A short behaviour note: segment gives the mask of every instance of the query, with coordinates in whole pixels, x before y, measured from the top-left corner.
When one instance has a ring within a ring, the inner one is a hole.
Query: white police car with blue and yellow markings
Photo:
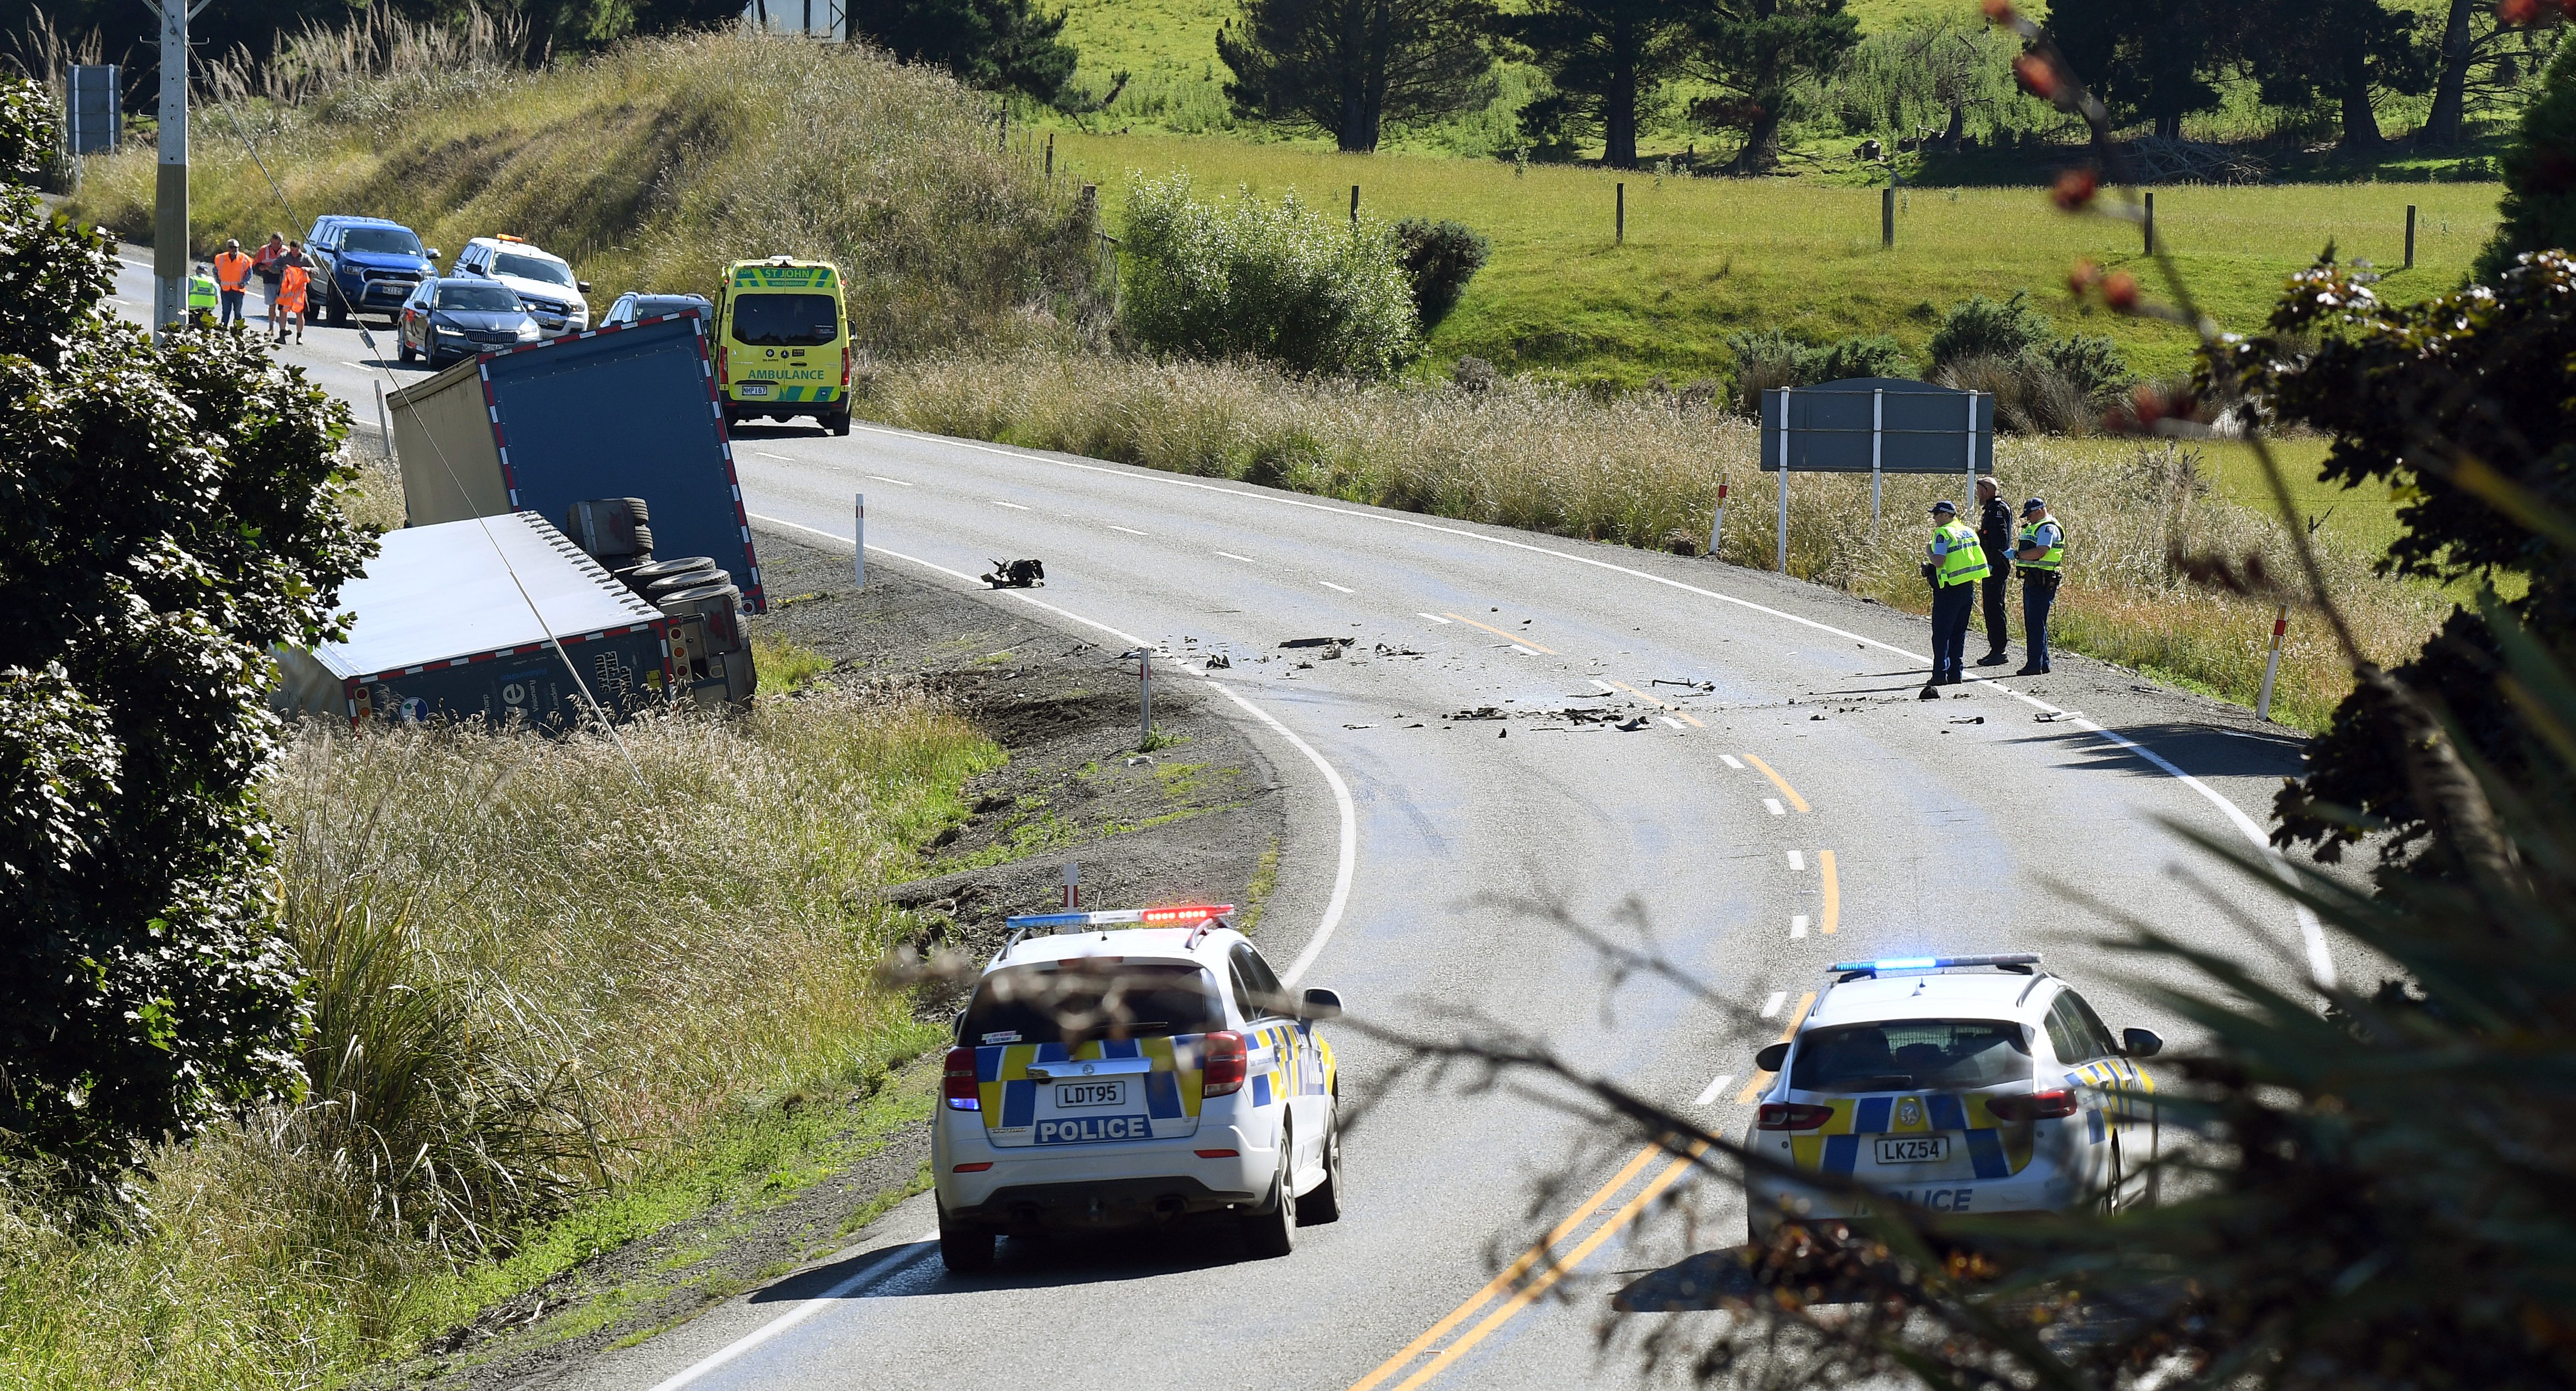
[[[1873,1198],[1940,1212],[1979,1213],[2059,1211],[2091,1203],[2127,1204],[2145,1196],[2158,1140],[2153,1079],[2135,1062],[2162,1049],[2153,1031],[2132,1028],[2116,1041],[2084,998],[2026,954],[1845,962],[1790,1039],[1762,1049],[1756,1063],[1773,1076],[1745,1140],[1749,1150],[1786,1168],[1748,1168],[1746,1180],[1750,1233],[1759,1240],[1787,1220],[1866,1217]],[[1832,1190],[1797,1181],[1798,1171],[1854,1181],[1866,1192]]]
[[[1330,990],[1310,989],[1293,1001],[1253,944],[1224,921],[1230,904],[1014,916],[1014,938],[983,971],[948,1052],[933,1146],[941,1251],[952,1272],[988,1269],[998,1236],[1176,1223],[1198,1214],[1229,1214],[1256,1255],[1286,1255],[1298,1224],[1337,1219],[1343,1194],[1334,1052],[1313,1023],[1340,1013],[1340,1000]]]

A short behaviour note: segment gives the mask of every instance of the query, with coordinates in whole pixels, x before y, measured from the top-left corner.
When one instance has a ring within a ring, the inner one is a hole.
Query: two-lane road
[[[1169,679],[1207,680],[1241,701],[1299,799],[1263,941],[1371,1016],[1440,1030],[1491,1019],[1730,1133],[1745,1124],[1753,1049],[1788,1025],[1831,961],[1876,955],[2034,949],[2083,987],[2111,1022],[2182,1030],[2127,992],[2092,942],[2113,930],[2104,903],[2295,981],[2313,945],[2281,905],[2218,874],[2210,880],[2261,929],[2255,941],[2211,909],[2166,818],[2225,835],[2251,834],[2296,749],[2243,717],[2082,662],[2037,683],[1977,683],[1940,702],[1919,702],[1921,624],[1820,589],[1710,563],[1429,519],[1269,490],[862,426],[850,439],[755,425],[734,440],[744,497],[766,534],[847,548],[855,493],[867,494],[870,560],[962,584],[996,558],[1043,557],[1047,588],[992,596],[1094,640],[1159,646]],[[949,1386],[1541,1387],[1628,1381],[1628,1364],[1597,1360],[1604,1277],[1676,1260],[1687,1248],[1678,1223],[1633,1221],[1668,1192],[1703,1219],[1698,1247],[1741,1239],[1740,1198],[1522,1088],[1439,1078],[1344,1030],[1344,1097],[1368,1108],[1345,1142],[1352,1201],[1339,1224],[1306,1229],[1293,1257],[1263,1263],[1153,1239],[1006,1243],[995,1273],[956,1280],[938,1266],[927,1196],[902,1205],[834,1259],[656,1337],[546,1378],[583,1387]],[[1597,960],[1547,909],[1662,950],[1738,1006],[1725,1010],[1649,980],[1611,989]],[[291,356],[372,417],[375,369],[344,330],[315,329]],[[1497,1262],[1543,1231],[1578,1273],[1536,1299],[1493,1281]],[[1352,638],[1343,659],[1279,645],[1298,638]],[[1545,712],[1609,711],[1633,729]]]

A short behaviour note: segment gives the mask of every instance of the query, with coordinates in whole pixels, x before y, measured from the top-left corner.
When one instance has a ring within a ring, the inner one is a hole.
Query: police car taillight
[[[1203,1096],[1227,1095],[1239,1091],[1247,1077],[1248,1057],[1242,1035],[1232,1031],[1215,1031],[1204,1036],[1201,1092]]]
[[[1801,1103],[1765,1103],[1759,1109],[1756,1129],[1768,1131],[1805,1131],[1820,1128],[1832,1118],[1833,1108],[1829,1106]]]
[[[978,1084],[976,1053],[974,1049],[961,1047],[949,1050],[945,1059],[943,1091],[948,1106],[952,1109],[972,1111],[980,1109],[980,1094]]]
[[[2069,1117],[2077,1114],[2079,1103],[2076,1093],[2070,1089],[2058,1089],[2017,1096],[1988,1097],[1987,1110],[1998,1119],[2010,1122]]]

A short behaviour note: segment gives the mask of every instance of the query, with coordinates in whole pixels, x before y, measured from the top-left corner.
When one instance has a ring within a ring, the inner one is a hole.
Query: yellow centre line
[[[1820,930],[1822,934],[1832,935],[1837,931],[1841,896],[1838,879],[1836,853],[1832,850],[1819,850],[1823,894]]]
[[[1803,994],[1796,1006],[1790,1013],[1789,1020],[1776,1042],[1786,1042],[1795,1035],[1800,1022],[1817,997],[1816,992],[1811,991]],[[1758,1070],[1736,1097],[1737,1104],[1750,1104],[1756,1099],[1773,1073]]]
[[[1599,1246],[1631,1222],[1696,1162],[1707,1146],[1695,1142],[1689,1155],[1677,1159],[1597,1228],[1562,1261],[1546,1269],[1455,1342],[1446,1347],[1428,1364],[1396,1387],[1393,1391],[1415,1391],[1542,1295],[1567,1274],[1581,1265]]]
[[[1413,1361],[1464,1320],[1483,1308],[1491,1299],[1507,1290],[1615,1193],[1624,1188],[1661,1149],[1649,1144],[1632,1157],[1612,1178],[1479,1291],[1394,1356],[1351,1387],[1349,1391],[1369,1391]]]
[[[1775,770],[1757,756],[1748,752],[1743,758],[1773,783],[1799,813],[1808,813],[1811,809],[1809,805]]]
[[[1672,711],[1692,726],[1706,728],[1703,722],[1682,708],[1671,704],[1645,691],[1608,678],[1602,678],[1607,684],[1637,696],[1664,709]]]
[[[1455,621],[1465,623],[1506,639],[1515,644],[1547,655],[1558,655],[1553,650],[1528,639],[1453,612],[1445,615]]]

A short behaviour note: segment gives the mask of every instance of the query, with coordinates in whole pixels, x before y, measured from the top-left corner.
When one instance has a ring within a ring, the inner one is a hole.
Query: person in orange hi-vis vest
[[[213,269],[218,289],[220,308],[220,324],[231,324],[243,321],[245,297],[255,262],[252,257],[242,252],[237,239],[227,239],[222,250],[213,258]]]
[[[310,274],[299,243],[292,243],[282,269],[281,280],[276,305],[275,341],[285,341],[287,322],[293,322],[295,341],[300,344],[305,324]]]

